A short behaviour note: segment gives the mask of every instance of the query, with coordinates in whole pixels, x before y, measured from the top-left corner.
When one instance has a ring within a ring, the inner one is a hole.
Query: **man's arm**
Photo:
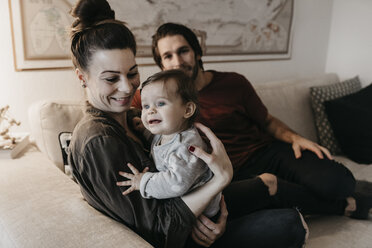
[[[330,153],[326,148],[319,145],[303,137],[296,133],[292,130],[285,124],[281,121],[268,113],[266,120],[266,129],[271,135],[277,139],[291,144],[296,158],[301,158],[301,150],[309,150],[315,153],[320,159],[324,159],[323,152],[329,159],[333,159]]]

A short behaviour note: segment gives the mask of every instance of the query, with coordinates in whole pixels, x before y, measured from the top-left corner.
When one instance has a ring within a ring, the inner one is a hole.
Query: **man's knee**
[[[269,193],[271,196],[276,194],[277,192],[277,177],[275,175],[268,173],[264,173],[258,176],[268,188]]]
[[[341,171],[334,173],[330,175],[322,181],[318,181],[318,186],[322,193],[323,197],[331,198],[336,199],[343,199],[347,197],[351,196],[354,191],[355,187],[355,180],[351,172],[347,171],[342,171],[341,169]]]

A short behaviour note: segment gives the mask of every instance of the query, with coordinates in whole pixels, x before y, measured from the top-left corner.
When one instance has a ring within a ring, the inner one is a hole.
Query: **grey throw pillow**
[[[313,87],[310,88],[310,95],[311,103],[314,114],[315,124],[319,142],[319,144],[329,149],[332,154],[341,154],[341,150],[339,145],[335,137],[326,113],[324,105],[324,102],[348,95],[356,92],[361,89],[361,84],[358,76],[339,83],[329,85]]]

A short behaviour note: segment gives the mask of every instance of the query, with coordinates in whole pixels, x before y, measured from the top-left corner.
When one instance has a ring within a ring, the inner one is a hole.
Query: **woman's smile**
[[[111,101],[112,100],[119,105],[123,106],[129,104],[131,100],[131,96],[126,96],[128,97],[110,97]]]

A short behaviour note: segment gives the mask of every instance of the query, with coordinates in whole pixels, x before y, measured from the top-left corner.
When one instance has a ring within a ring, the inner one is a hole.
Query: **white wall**
[[[337,72],[342,80],[358,75],[364,85],[370,84],[372,81],[372,30],[371,26],[372,22],[372,1],[368,0],[334,0],[331,27],[328,55],[326,66],[326,72]]]
[[[257,61],[226,63],[220,63],[206,64],[204,68],[228,71],[236,71],[243,74],[252,82],[262,82],[272,80],[277,80],[295,77],[307,77],[319,75],[325,72],[325,68],[329,33],[333,0],[296,0],[293,39],[292,57],[290,60],[272,61]],[[29,131],[27,119],[27,109],[30,104],[37,100],[51,98],[56,99],[76,100],[81,98],[82,92],[78,82],[75,78],[73,71],[69,69],[65,70],[48,70],[19,72],[15,72],[13,62],[12,46],[9,16],[8,1],[0,0],[0,28],[3,38],[0,39],[0,52],[1,56],[0,65],[1,80],[0,81],[0,106],[10,105],[11,112],[14,117],[22,122],[22,126],[12,130],[15,131]],[[144,79],[158,70],[155,66],[140,67],[141,78]]]
[[[333,0],[295,0],[295,14],[293,34],[292,57],[290,60],[275,61],[253,61],[242,63],[215,64],[206,66],[206,68],[214,68],[220,70],[237,71],[243,74],[252,82],[261,82],[284,79],[295,77],[306,77],[315,76],[324,73],[328,46],[328,41],[331,17],[332,5]]]

